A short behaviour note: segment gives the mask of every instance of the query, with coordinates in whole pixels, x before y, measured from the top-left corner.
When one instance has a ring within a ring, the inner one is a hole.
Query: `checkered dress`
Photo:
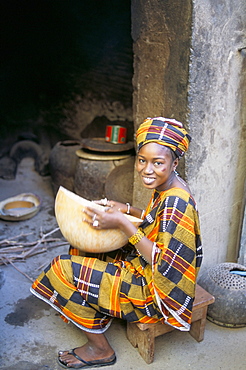
[[[109,326],[113,317],[124,319],[131,322],[154,323],[158,321],[169,324],[180,330],[189,330],[190,326],[196,279],[202,258],[199,222],[195,202],[188,192],[178,188],[174,188],[161,192],[154,191],[145,213],[145,218],[140,227],[147,237],[153,242],[152,265],[148,264],[140,254],[132,246],[128,247],[127,258],[119,254],[113,259],[102,260],[91,256],[82,256],[72,248],[72,254],[57,256],[41,274],[32,285],[31,292],[48,303],[60,312],[62,316],[71,321],[80,328],[86,331],[94,333],[103,333]]]

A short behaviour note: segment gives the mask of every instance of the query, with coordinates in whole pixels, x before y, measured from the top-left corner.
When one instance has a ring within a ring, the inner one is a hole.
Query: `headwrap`
[[[159,144],[171,148],[178,158],[182,157],[188,149],[191,138],[187,132],[183,127],[182,123],[173,119],[166,118],[162,117],[156,117],[154,118],[149,118],[145,119],[143,123],[139,127],[136,133],[137,150],[139,151],[143,145],[151,142],[155,142]]]

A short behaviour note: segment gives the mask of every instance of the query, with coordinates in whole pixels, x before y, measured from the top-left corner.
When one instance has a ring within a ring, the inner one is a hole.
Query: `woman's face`
[[[157,143],[150,143],[143,145],[139,152],[137,158],[136,168],[142,180],[145,187],[151,189],[155,189],[161,191],[169,189],[174,176],[173,172],[178,164],[178,159],[173,160],[170,149]]]

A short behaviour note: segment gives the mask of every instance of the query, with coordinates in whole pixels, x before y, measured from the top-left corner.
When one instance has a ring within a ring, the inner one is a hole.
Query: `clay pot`
[[[122,152],[118,153],[105,153],[95,152],[83,149],[76,152],[79,158],[76,166],[74,184],[74,189],[75,193],[85,198],[92,200],[98,199],[106,197],[113,200],[125,203],[128,202],[132,202],[133,177],[135,157],[132,153],[126,153]],[[121,169],[117,170],[118,166]]]
[[[80,149],[83,145],[78,141],[68,140],[59,142],[52,148],[49,159],[49,164],[50,170],[53,189],[54,193],[56,194],[58,190],[59,186],[63,186],[72,191],[74,190],[74,182],[75,170],[78,159],[76,154],[76,150]]]
[[[246,276],[242,276],[246,271],[246,267],[236,263],[222,263],[205,271],[199,278],[199,284],[206,290],[215,297],[215,302],[208,306],[208,319],[218,325],[230,327],[239,327],[246,326]]]
[[[134,169],[135,157],[133,157],[128,159],[125,163],[115,167],[109,174],[106,179],[105,186],[105,194],[107,198],[113,200],[124,203],[132,203],[133,194],[134,174]]]

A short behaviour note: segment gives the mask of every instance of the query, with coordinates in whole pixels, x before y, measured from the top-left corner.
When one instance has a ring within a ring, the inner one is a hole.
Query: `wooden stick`
[[[0,248],[0,254],[11,253],[11,252],[16,250],[17,251],[23,251],[23,249],[27,249],[24,247],[28,247],[31,246],[36,245],[37,242],[35,241],[36,242],[26,243],[22,243],[11,246],[5,247]],[[62,241],[61,240],[60,238],[49,238],[51,239],[46,239],[40,240],[40,243],[50,243]]]
[[[21,251],[26,253],[14,254],[8,256],[7,258],[13,260],[20,260],[20,259],[24,261],[26,258],[29,257],[45,252],[49,249],[65,245],[69,245],[69,243],[67,242],[62,242],[57,244],[48,246],[49,247],[43,247],[43,248],[35,251],[33,247],[31,251],[21,250]],[[5,258],[5,254],[3,253],[1,254],[0,252],[0,258],[2,258],[1,255]],[[26,254],[29,252],[31,253],[28,253],[28,256]],[[10,251],[9,253],[11,253]]]
[[[39,247],[41,243],[46,237],[59,230],[59,227],[55,229],[46,234],[44,234],[42,235],[42,239],[38,241],[36,245],[23,255],[22,257],[25,258],[28,256],[35,250]]]
[[[13,262],[6,257],[4,257],[8,263],[9,263],[18,271],[32,282],[35,280],[32,279],[25,273],[16,267]]]
[[[4,244],[5,243],[7,244],[12,243],[16,243],[14,240],[13,242],[7,239],[4,239],[0,241],[0,245]],[[18,238],[24,236],[32,235],[34,233],[30,233],[24,234],[22,233],[18,235],[13,238]]]
[[[9,244],[14,243],[17,245],[8,246],[0,248],[0,265],[3,264],[7,265],[7,263],[13,264],[13,260],[17,260],[19,262],[23,262],[26,258],[45,252],[50,248],[53,248],[64,245],[69,245],[68,241],[63,241],[59,238],[46,238],[54,233],[59,230],[59,227],[45,234],[43,233],[42,228],[40,232],[41,238],[37,241],[33,242],[23,243],[19,242],[19,243],[12,240],[5,239],[0,242],[3,244],[11,245]],[[56,245],[47,245],[47,243],[53,243],[56,242]],[[18,236],[30,235],[28,234],[20,234]],[[58,245],[57,242],[61,242]],[[34,246],[31,249],[30,246]],[[14,266],[17,270],[19,269]],[[42,243],[44,245],[41,247]],[[5,255],[8,254],[8,257]],[[10,254],[13,253],[15,254]]]
[[[18,245],[22,247],[23,246],[32,246],[36,244],[36,241],[32,242],[21,242],[9,241],[8,244],[8,246],[4,246],[0,248],[0,254],[2,250],[13,247],[18,246]],[[46,240],[41,239],[41,241],[42,243],[47,242],[59,241],[61,239],[59,238],[52,238],[48,239],[44,239]],[[10,245],[12,246],[9,246]]]

